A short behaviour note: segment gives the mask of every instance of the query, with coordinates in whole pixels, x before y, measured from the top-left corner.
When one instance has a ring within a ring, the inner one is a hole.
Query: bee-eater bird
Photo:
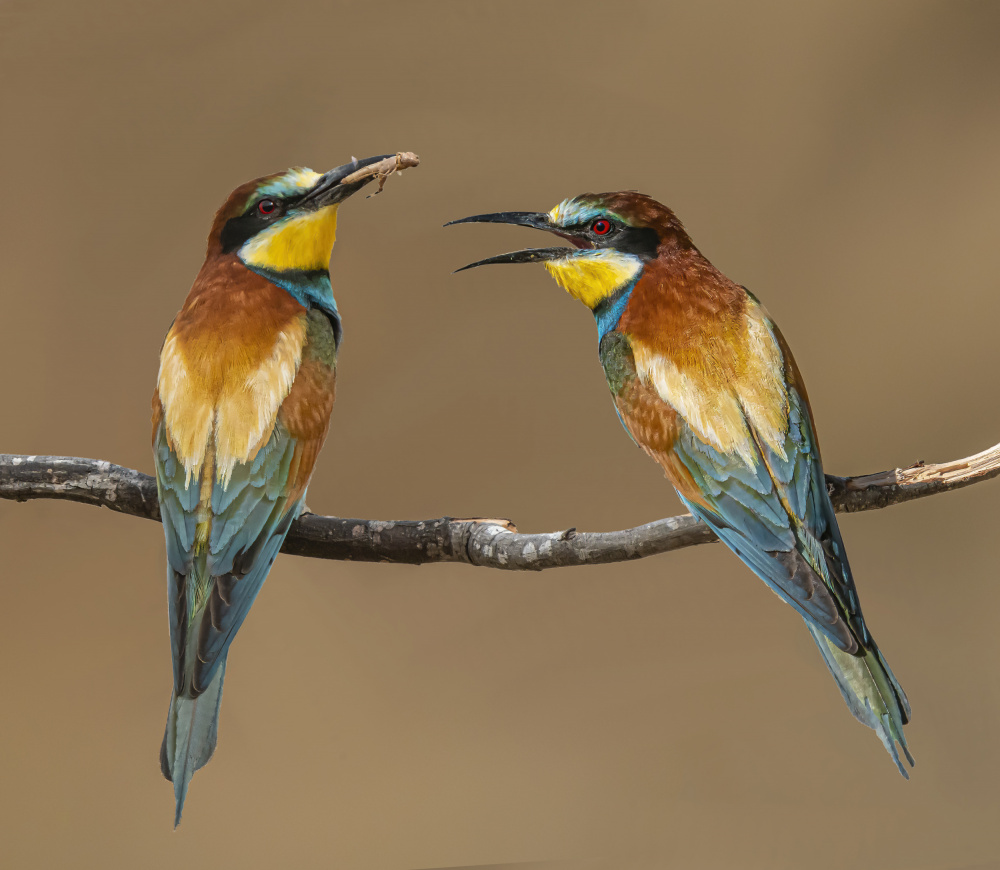
[[[837,520],[827,492],[815,428],[803,381],[784,338],[757,299],[714,267],[697,248],[674,213],[651,197],[632,192],[585,194],[564,201],[548,213],[511,212],[473,216],[452,223],[479,222],[515,224],[552,232],[575,246],[523,250],[471,263],[466,269],[487,264],[541,262],[558,284],[593,311],[599,334],[599,355],[620,420],[635,442],[659,464],[692,514],[706,523],[737,556],[803,618],[855,718],[874,729],[904,777],[909,777],[898,756],[897,741],[912,766],[902,727],[910,718],[909,702],[865,624]]]
[[[208,240],[206,259],[183,306],[165,336],[152,406],[153,447],[160,507],[166,542],[170,632],[174,682],[160,758],[163,775],[174,783],[177,826],[192,774],[207,763],[215,749],[220,705],[229,647],[260,589],[290,527],[301,509],[317,457],[326,436],[335,393],[336,357],[343,329],[328,274],[339,205],[373,178],[353,179],[358,171],[387,159],[383,156],[352,162],[322,175],[299,167],[238,186],[216,215]]]

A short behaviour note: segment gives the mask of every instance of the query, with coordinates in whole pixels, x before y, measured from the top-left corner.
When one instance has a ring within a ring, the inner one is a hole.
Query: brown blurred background
[[[539,241],[522,229],[440,226],[471,212],[542,209],[581,191],[638,188],[674,206],[707,256],[763,299],[794,348],[811,392],[829,472],[845,475],[968,455],[1000,440],[1000,406],[996,395],[1000,174],[1000,8],[990,3],[683,4],[658,2],[136,3],[0,2],[0,252],[0,451],[100,457],[150,472],[149,403],[161,338],[196,274],[213,212],[239,182],[298,163],[322,170],[356,156],[412,148],[423,166],[344,206],[332,273],[346,327],[333,429],[308,499],[314,511],[366,517],[511,516],[522,530],[622,528],[681,511],[669,485],[619,428],[600,369],[592,318],[536,267],[449,274],[467,261]],[[268,867],[419,868],[527,862],[556,867],[804,868],[956,868],[1000,866],[1000,716],[997,535],[999,483],[842,520],[868,618],[915,708],[908,736],[919,764],[904,783],[872,733],[853,721],[800,621],[722,547],[703,547],[630,564],[527,575],[460,567],[353,565],[282,556],[233,649],[216,759],[194,778],[182,828],[172,833],[172,792],[156,762],[171,684],[160,526],[77,504],[0,502],[0,653],[0,862],[6,867]]]

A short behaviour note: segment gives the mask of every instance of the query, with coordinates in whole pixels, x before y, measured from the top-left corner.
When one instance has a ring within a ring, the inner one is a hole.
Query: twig
[[[401,172],[405,169],[419,165],[419,158],[414,152],[399,152],[394,156],[357,170],[339,181],[341,185],[351,184],[374,177],[378,179],[378,187],[374,195],[382,192],[387,178],[395,172]]]
[[[448,517],[422,521],[385,521],[341,518],[304,514],[292,526],[282,552],[315,558],[413,564],[456,562],[510,570],[539,570],[556,567],[626,561],[715,541],[716,535],[690,515],[671,517],[631,529],[612,532],[577,532],[573,529],[541,534],[521,534],[510,521],[484,518],[460,519]],[[32,499],[61,499],[103,506],[133,516],[160,520],[155,480],[146,474],[103,461],[80,458],[0,454],[0,498],[21,501]],[[838,513],[872,510],[968,486],[1000,475],[1000,444],[971,457],[941,464],[924,465],[855,477],[826,477],[831,498]]]

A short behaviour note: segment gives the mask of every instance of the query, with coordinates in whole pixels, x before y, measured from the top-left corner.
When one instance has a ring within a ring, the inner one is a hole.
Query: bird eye
[[[262,199],[257,205],[257,210],[260,215],[265,216],[271,216],[277,209],[277,205],[272,199]]]
[[[601,218],[595,221],[591,226],[591,231],[597,235],[606,235],[612,230],[612,224],[609,220]]]

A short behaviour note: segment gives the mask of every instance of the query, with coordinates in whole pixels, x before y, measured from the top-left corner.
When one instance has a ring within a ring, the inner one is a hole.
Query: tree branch
[[[689,515],[671,517],[623,531],[578,533],[575,529],[541,534],[521,534],[508,520],[479,518],[461,519],[448,517],[422,521],[384,521],[341,518],[304,514],[293,524],[281,551],[295,555],[341,560],[413,564],[456,562],[512,570],[534,570],[584,564],[601,564],[631,560],[717,540],[712,531]],[[155,480],[148,475],[104,461],[81,458],[0,454],[0,498],[21,501],[32,499],[62,499],[107,507],[125,514],[155,520],[160,519]],[[878,509],[974,484],[1000,475],[1000,444],[973,456],[941,464],[923,465],[844,479],[827,475],[827,483],[835,509],[840,513]]]

